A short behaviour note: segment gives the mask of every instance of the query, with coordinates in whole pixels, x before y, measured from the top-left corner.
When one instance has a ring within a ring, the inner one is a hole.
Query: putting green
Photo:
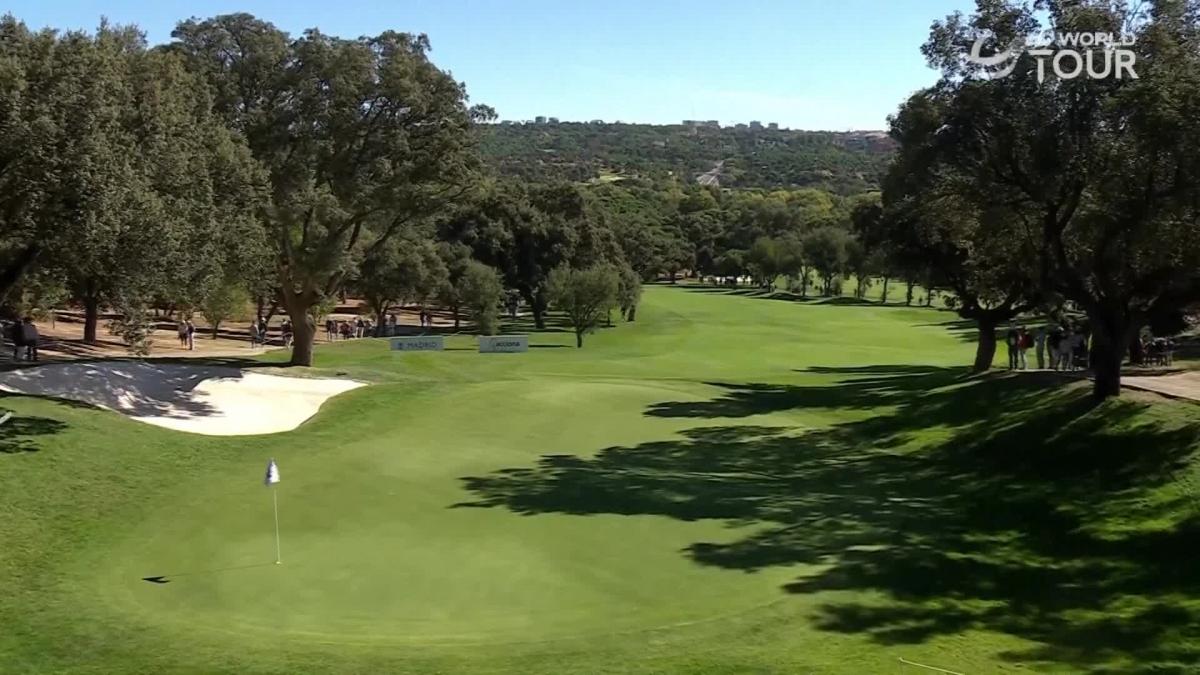
[[[690,387],[545,379],[484,383],[410,395],[398,384],[345,396],[346,407],[388,407],[387,426],[323,448],[277,457],[284,477],[279,489],[284,564],[274,566],[270,496],[255,480],[252,466],[179,487],[172,503],[131,531],[121,546],[109,552],[96,589],[116,607],[205,630],[260,633],[336,642],[442,643],[541,640],[650,629],[718,619],[779,601],[779,587],[797,573],[785,566],[755,575],[733,574],[697,564],[681,553],[696,542],[723,542],[753,534],[753,528],[728,526],[709,520],[681,524],[658,516],[548,514],[535,518],[484,506],[464,486],[463,477],[486,475],[497,467],[534,465],[542,455],[588,455],[587,449],[638,442],[649,432],[667,439],[681,426],[673,420],[641,420],[641,411],[662,400],[704,400],[686,393]],[[166,585],[142,581],[147,576],[166,576]]]
[[[393,353],[378,339],[319,346],[312,375],[346,377],[373,384],[329,399],[316,416],[293,431],[257,437],[200,436],[145,425],[112,413],[39,398],[3,396],[0,408],[13,411],[0,440],[0,674],[208,673],[291,675],[296,673],[647,674],[909,674],[922,670],[900,659],[960,672],[1187,672],[1200,656],[1200,600],[1195,599],[1191,484],[1200,484],[1200,463],[1191,459],[1200,419],[1193,406],[1124,399],[1092,408],[1083,387],[1036,377],[960,378],[972,354],[971,331],[948,312],[848,302],[786,302],[705,287],[648,287],[636,322],[598,331],[578,350],[570,332],[536,331],[525,354],[477,354],[470,336],[450,336],[445,353]],[[278,460],[283,563],[275,566],[271,491],[261,481],[269,457]]]

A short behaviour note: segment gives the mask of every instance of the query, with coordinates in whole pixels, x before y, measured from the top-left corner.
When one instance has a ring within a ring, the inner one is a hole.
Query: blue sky
[[[887,117],[909,93],[935,81],[918,50],[933,20],[974,3],[967,0],[689,0],[608,0],[599,4],[567,0],[190,0],[0,0],[0,6],[35,27],[92,28],[103,15],[114,22],[139,24],[152,42],[166,42],[176,20],[246,10],[294,33],[315,25],[328,33],[349,37],[392,29],[430,34],[434,61],[466,83],[472,101],[493,105],[502,119],[530,119],[539,114],[570,120],[600,119],[660,123],[696,118],[732,123],[758,120],[803,129],[883,129]]]

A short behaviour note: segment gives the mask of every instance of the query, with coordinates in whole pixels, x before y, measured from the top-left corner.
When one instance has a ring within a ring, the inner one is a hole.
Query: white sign
[[[479,353],[497,353],[528,352],[528,335],[509,335],[507,336],[479,336]]]
[[[416,336],[414,337],[397,337],[391,338],[391,349],[397,351],[440,351],[444,350],[444,336]]]

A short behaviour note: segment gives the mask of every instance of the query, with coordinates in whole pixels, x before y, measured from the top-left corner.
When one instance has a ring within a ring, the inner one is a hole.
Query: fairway
[[[72,672],[920,673],[900,658],[962,672],[1136,672],[1143,664],[1180,672],[1197,653],[1197,577],[1183,555],[1194,518],[1196,415],[1190,405],[1134,397],[1091,409],[1080,386],[1034,377],[964,378],[973,339],[949,311],[775,300],[702,287],[648,286],[637,321],[599,330],[580,350],[566,331],[534,332],[526,354],[478,354],[470,336],[450,337],[446,352],[394,353],[383,339],[320,346],[312,373],[372,383],[333,398],[297,430],[264,436],[208,437],[142,425],[115,413],[43,399],[4,396],[0,406],[18,417],[0,430],[0,673]],[[271,496],[261,477],[268,457],[278,461],[282,565],[275,565]],[[1114,634],[1112,621],[1139,627]]]

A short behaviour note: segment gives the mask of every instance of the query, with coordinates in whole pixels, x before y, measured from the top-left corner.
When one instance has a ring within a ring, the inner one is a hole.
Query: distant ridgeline
[[[676,125],[661,125],[594,122],[561,122],[541,118],[536,122],[505,122],[484,126],[482,146],[485,158],[504,175],[529,180],[614,181],[631,178],[667,180],[741,188],[815,187],[842,194],[851,194],[877,188],[893,149],[893,141],[880,131],[836,132],[787,130],[755,123],[722,128],[715,122],[687,122]]]

